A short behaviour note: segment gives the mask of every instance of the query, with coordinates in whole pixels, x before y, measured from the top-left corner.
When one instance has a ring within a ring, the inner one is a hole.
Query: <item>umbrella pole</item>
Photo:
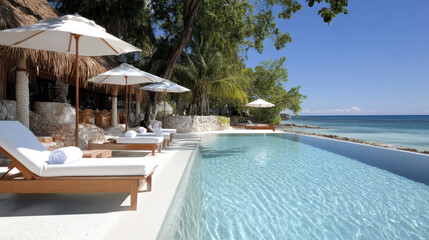
[[[261,125],[260,117],[261,105],[259,105],[259,122]]]
[[[75,75],[76,83],[75,100],[76,117],[75,136],[75,146],[78,147],[78,138],[79,118],[79,86],[78,73],[79,65],[78,67],[79,55],[79,38],[83,35],[73,34],[72,34],[75,39],[76,43],[76,47],[75,68]]]
[[[164,113],[163,126],[165,129],[165,115],[166,101],[166,97],[167,91],[168,90],[164,89]]]
[[[128,97],[127,84],[127,76],[125,76],[125,78],[126,86],[125,84],[126,90],[125,88],[126,94],[125,92],[126,98],[126,105],[125,103],[126,107],[125,120],[126,125],[125,128],[125,132],[127,132],[127,123],[128,111],[127,113],[128,109],[127,98]]]

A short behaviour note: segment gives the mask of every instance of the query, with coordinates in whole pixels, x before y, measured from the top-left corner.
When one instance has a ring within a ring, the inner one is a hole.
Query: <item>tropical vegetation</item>
[[[142,53],[126,55],[127,61],[140,68],[176,82],[191,89],[193,93],[169,96],[170,103],[175,102],[176,113],[184,113],[195,115],[208,115],[215,107],[220,115],[227,114],[231,116],[256,116],[255,109],[248,109],[243,106],[249,101],[261,98],[274,103],[276,107],[263,110],[263,121],[270,123],[279,122],[279,112],[286,109],[298,114],[301,109],[301,103],[306,97],[300,93],[300,86],[290,87],[286,86],[287,78],[287,71],[284,65],[286,58],[281,57],[264,61],[254,68],[246,68],[247,51],[252,48],[261,53],[264,49],[264,40],[271,39],[276,49],[283,48],[292,41],[291,33],[282,33],[277,26],[278,19],[291,19],[294,14],[302,9],[302,5],[296,0],[226,0],[222,1],[214,0],[86,0],[79,1],[71,0],[50,0],[51,4],[62,14],[77,13],[90,19],[105,27],[110,32],[143,49]],[[325,23],[330,24],[334,17],[342,13],[347,14],[348,0],[305,0],[311,8],[317,3],[321,6],[319,13]],[[160,99],[155,93],[147,93],[146,122],[154,111],[153,106]]]

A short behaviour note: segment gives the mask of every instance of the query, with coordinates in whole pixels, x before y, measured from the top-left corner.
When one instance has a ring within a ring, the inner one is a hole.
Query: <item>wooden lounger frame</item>
[[[268,126],[255,126],[257,125],[251,126],[245,125],[245,129],[250,129],[265,130],[271,130],[275,131],[275,127],[274,124],[268,124]]]
[[[144,176],[98,176],[94,177],[90,176],[68,177],[41,177],[33,173],[29,170],[15,158],[0,146],[0,151],[13,161],[12,163],[8,168],[7,172],[0,176],[0,193],[71,193],[130,193],[131,197],[131,201],[130,210],[137,210],[137,195],[146,182],[147,186],[146,191],[150,192],[152,185],[152,176],[157,166],[148,174]],[[21,172],[14,174],[9,174],[10,171],[15,168]]]
[[[162,147],[163,143],[167,140],[162,141],[164,142],[153,144],[140,144],[120,143],[105,143],[99,144],[89,143],[88,146],[88,150],[104,149],[113,150],[151,150],[152,152],[152,156],[156,155],[155,154],[156,149],[160,154]]]

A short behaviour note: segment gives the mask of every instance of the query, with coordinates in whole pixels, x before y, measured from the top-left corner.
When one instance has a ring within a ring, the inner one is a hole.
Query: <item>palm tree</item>
[[[241,78],[232,67],[232,65],[227,65],[223,59],[222,54],[213,47],[213,38],[209,39],[205,42],[201,36],[197,41],[193,40],[190,44],[191,51],[189,54],[185,52],[179,64],[176,64],[174,74],[176,79],[182,84],[192,90],[192,100],[190,104],[190,115],[205,115],[209,114],[209,97],[212,96],[235,100],[242,102],[247,102],[247,95],[238,83]]]

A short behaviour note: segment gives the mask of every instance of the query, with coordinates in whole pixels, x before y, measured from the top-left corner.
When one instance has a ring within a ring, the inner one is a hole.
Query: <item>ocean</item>
[[[429,151],[429,115],[370,115],[366,116],[304,116],[296,117],[292,116],[292,120],[282,122],[284,123],[292,123],[300,125],[306,125],[323,127],[329,129],[316,129],[302,128],[303,132],[311,132],[321,134],[329,134],[372,142],[380,143],[387,146],[397,148],[414,148],[423,151]],[[301,128],[295,127],[295,131],[301,131]]]

